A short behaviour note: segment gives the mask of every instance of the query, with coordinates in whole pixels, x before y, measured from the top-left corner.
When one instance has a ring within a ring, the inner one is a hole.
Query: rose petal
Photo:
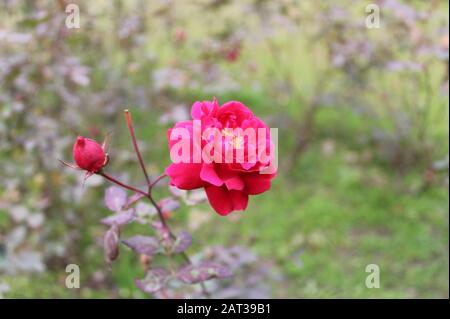
[[[244,182],[238,173],[229,169],[228,166],[219,166],[218,169],[220,179],[224,181],[226,186],[228,190],[243,190],[245,186]]]
[[[248,195],[241,191],[231,190],[227,190],[225,186],[218,187],[211,185],[206,185],[205,188],[208,199],[211,205],[216,212],[221,215],[227,215],[234,210],[243,210],[247,207],[248,201]]]
[[[214,100],[210,102],[211,101],[207,101],[199,102],[200,101],[195,102],[192,106],[191,113],[192,118],[200,120],[203,116],[214,115],[218,108],[218,103],[216,98],[214,98]]]
[[[270,189],[271,185],[271,180],[273,177],[273,175],[265,174],[253,173],[251,174],[247,174],[242,176],[244,180],[246,188],[247,193],[251,195],[261,194],[262,193]]]
[[[173,163],[166,168],[165,172],[170,178],[170,184],[175,186],[180,189],[189,190],[198,188],[202,187],[205,183],[200,178],[200,173],[202,166],[201,164],[193,163]]]
[[[211,185],[205,187],[206,194],[209,202],[213,208],[218,214],[223,215],[227,215],[232,211],[233,207],[232,202],[228,198],[228,194],[227,190],[223,187],[218,187]]]
[[[230,190],[243,190],[245,186],[245,185],[242,179],[237,175],[234,176],[230,178],[225,181],[225,184],[229,191]]]
[[[233,203],[234,208],[232,209],[235,210],[244,210],[247,208],[248,202],[248,194],[245,193],[241,191],[234,190],[230,190],[229,193]]]
[[[205,164],[205,162],[202,166],[200,173],[200,178],[204,181],[216,186],[220,186],[223,185],[223,180],[219,178],[218,174],[215,170],[214,164]]]

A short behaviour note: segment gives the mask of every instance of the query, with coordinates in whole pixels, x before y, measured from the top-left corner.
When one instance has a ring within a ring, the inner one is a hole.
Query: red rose
[[[242,103],[235,101],[228,102],[219,107],[218,102],[215,98],[213,101],[195,102],[192,107],[191,114],[193,120],[176,123],[175,127],[168,130],[168,143],[173,163],[166,168],[166,173],[170,178],[170,183],[180,189],[189,190],[204,187],[211,206],[221,215],[226,215],[235,210],[243,210],[247,207],[249,195],[255,195],[260,194],[270,189],[271,181],[275,176],[273,149],[268,126],[258,118]],[[175,156],[184,160],[174,161]],[[181,149],[185,154],[179,154]],[[182,143],[188,143],[188,147]]]

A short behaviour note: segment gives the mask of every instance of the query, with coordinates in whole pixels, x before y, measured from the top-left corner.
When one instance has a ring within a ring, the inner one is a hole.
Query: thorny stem
[[[158,177],[152,182],[150,180],[148,175],[138,146],[136,140],[132,123],[131,116],[128,110],[125,110],[125,114],[130,133],[134,148],[139,160],[139,162],[143,171],[147,182],[148,188],[148,192],[144,191],[120,181],[102,170],[94,173],[101,176],[113,183],[123,188],[130,190],[143,196],[144,197],[148,198],[151,203],[157,211],[159,219],[162,224],[168,231],[169,235],[172,239],[176,239],[176,235],[172,231],[164,218],[163,213],[161,209],[154,199],[152,195],[152,191],[153,187],[167,175],[163,174]],[[211,297],[210,293],[207,290],[203,282],[200,283],[203,295],[207,298]],[[184,251],[181,254],[183,258],[188,264],[193,264],[189,257]],[[137,198],[132,202],[127,205],[130,206],[138,201],[141,198]],[[77,167],[71,165],[61,161],[65,165],[76,169]]]
[[[140,194],[143,196],[139,197],[138,197],[129,202],[125,207],[125,209],[127,209],[129,208],[143,198],[143,197],[148,198],[148,194],[142,195],[144,194]],[[150,188],[151,189],[160,181],[165,177],[168,175],[162,174],[151,183]]]
[[[149,186],[150,190],[160,181],[164,178],[168,176],[165,174],[163,174],[161,175],[154,180]]]
[[[156,209],[161,223],[165,227],[168,232],[170,237],[175,240],[176,236],[172,231],[169,226],[164,217],[161,208],[157,204],[153,198],[151,193],[153,185],[155,184],[164,177],[167,175],[164,175],[166,174],[162,175],[153,183],[149,189],[148,198],[152,204]],[[200,284],[202,291],[206,298],[210,298],[211,296],[203,282],[200,282]],[[188,255],[184,252],[182,252],[181,255],[185,261],[189,264],[192,264],[192,262]]]
[[[146,196],[141,195],[141,196],[134,199],[128,202],[124,208],[125,210],[129,209],[129,208],[140,200],[144,197]]]
[[[129,110],[125,110],[125,116],[134,148],[147,183],[148,187],[148,192],[145,192],[132,186],[123,183],[107,174],[103,172],[97,173],[110,181],[120,186],[133,191],[142,195],[149,199],[151,203],[157,211],[158,217],[163,226],[167,229],[169,235],[172,239],[176,239],[176,235],[172,231],[169,226],[164,217],[161,209],[154,199],[152,195],[152,190],[155,185],[167,175],[163,174],[161,175],[152,182],[151,182],[145,167],[136,139],[130,112]],[[203,282],[200,283],[202,292],[206,298],[210,298],[210,295],[205,286]],[[181,253],[183,258],[188,264],[192,264],[192,262],[188,255],[185,252]]]
[[[115,178],[104,172],[101,171],[97,173],[97,174],[102,176],[108,180],[122,187],[130,190],[140,194],[147,197],[149,194],[137,188],[126,184],[120,181]]]
[[[165,177],[167,177],[167,175],[166,174],[162,174],[151,183],[149,189],[148,198],[156,209],[160,220],[163,225],[167,230],[169,234],[169,235],[172,239],[176,239],[176,237],[165,220],[165,219],[159,205],[157,205],[152,196],[152,190],[155,185],[161,180]],[[205,286],[203,282],[200,283],[202,290],[202,291],[205,296],[205,297],[209,298],[211,297]],[[192,262],[189,257],[185,252],[182,252],[181,254],[183,258],[188,264],[192,264]]]
[[[150,184],[149,192],[147,193],[133,186],[124,183],[104,172],[98,172],[97,174],[102,176],[113,183],[118,185],[122,187],[140,194],[149,199],[151,203],[157,211],[159,219],[162,224],[167,230],[169,234],[172,239],[176,239],[176,235],[172,231],[166,221],[164,217],[161,209],[152,196],[151,191],[154,185],[165,177],[166,175],[164,174],[157,178],[154,182]],[[210,298],[211,296],[207,290],[203,282],[200,283],[202,292],[206,298]],[[184,252],[182,252],[181,255],[188,264],[192,264],[192,262],[188,255]]]

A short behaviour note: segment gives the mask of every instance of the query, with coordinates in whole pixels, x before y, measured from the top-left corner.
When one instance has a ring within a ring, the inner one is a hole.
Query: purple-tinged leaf
[[[104,237],[104,248],[105,258],[108,263],[109,264],[117,258],[119,254],[119,246],[120,230],[118,225],[114,224],[113,224],[109,230],[106,233]]]
[[[133,221],[135,217],[135,213],[134,209],[129,209],[129,210],[116,213],[116,214],[109,216],[101,220],[102,223],[106,225],[113,226],[111,225],[116,224],[120,226],[127,224]]]
[[[146,203],[141,202],[136,205],[136,217],[137,217],[136,221],[141,224],[147,224],[151,220],[153,216],[157,214],[157,211],[155,207]]]
[[[142,254],[150,256],[157,254],[160,251],[161,247],[160,242],[154,237],[153,237],[137,235],[127,239],[123,240],[122,242],[136,252]]]
[[[126,192],[122,189],[113,185],[106,190],[104,199],[105,201],[106,206],[111,210],[116,212],[121,210],[125,205],[127,201],[127,196]]]
[[[164,287],[165,281],[169,275],[169,273],[166,269],[158,267],[160,268],[153,268],[148,270],[144,279],[136,279],[135,282],[137,287],[144,292],[149,293],[154,293],[160,291]]]
[[[163,240],[169,243],[171,239],[169,229],[160,222],[153,222],[151,225],[157,232],[160,235]]]
[[[186,250],[192,243],[192,237],[188,232],[184,231],[183,231],[181,232],[180,232],[173,246],[173,252],[178,253],[180,253]]]
[[[137,216],[142,217],[151,216],[156,215],[157,212],[155,207],[146,203],[141,202],[136,205],[136,212]]]
[[[163,213],[172,212],[176,210],[180,207],[180,205],[179,201],[175,200],[172,198],[168,197],[161,200],[158,205]]]
[[[229,268],[219,264],[210,262],[205,262],[198,265],[188,265],[180,268],[177,274],[177,278],[184,283],[193,284],[209,280],[215,278],[227,278],[233,275]]]

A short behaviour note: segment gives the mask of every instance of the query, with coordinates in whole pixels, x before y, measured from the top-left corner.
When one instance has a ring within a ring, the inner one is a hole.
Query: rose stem
[[[140,194],[146,197],[148,197],[149,194],[139,189],[132,186],[126,184],[120,181],[115,178],[104,172],[98,172],[97,174],[102,176],[108,180],[122,187],[130,190]]]
[[[163,174],[161,175],[154,180],[150,185],[150,189],[154,187],[159,181],[168,176],[165,174]]]
[[[125,209],[127,209],[136,203],[144,197],[148,199],[149,198],[145,195],[146,196],[139,197],[135,199],[128,203],[125,207]],[[151,183],[150,188],[152,188],[160,181],[165,177],[168,175],[163,174],[161,175]]]
[[[149,194],[145,192],[134,187],[126,184],[114,178],[108,174],[104,172],[98,172],[98,174],[104,177],[108,180],[122,187],[130,190],[140,194],[148,198],[157,211],[158,212],[158,216],[161,222],[167,230],[172,239],[176,239],[176,237],[171,230],[164,218],[161,210],[151,195],[151,190],[154,185],[165,177],[166,175],[164,174],[157,178],[151,185]],[[211,297],[205,286],[202,281],[200,284],[203,293],[207,299]],[[181,253],[182,256],[188,264],[192,264],[192,263],[188,255],[184,252]]]
[[[145,176],[146,181],[148,186],[150,187],[151,183],[140,152],[139,149],[136,139],[132,122],[131,115],[128,109],[124,110],[126,120],[129,130],[134,148],[139,161],[141,167]]]
[[[169,234],[172,239],[176,239],[176,237],[165,220],[161,209],[154,199],[152,195],[152,189],[154,185],[167,175],[164,174],[160,176],[152,183],[150,180],[145,167],[136,139],[133,126],[131,115],[128,109],[124,111],[127,124],[135,151],[136,154],[139,160],[140,165],[144,173],[147,182],[148,188],[148,193],[146,194],[140,191],[139,192],[148,198],[157,211],[159,219],[162,224],[167,230]],[[207,298],[211,297],[205,286],[203,282],[200,283],[203,293]],[[188,264],[192,264],[192,263],[188,255],[184,252],[181,253],[182,256]]]

